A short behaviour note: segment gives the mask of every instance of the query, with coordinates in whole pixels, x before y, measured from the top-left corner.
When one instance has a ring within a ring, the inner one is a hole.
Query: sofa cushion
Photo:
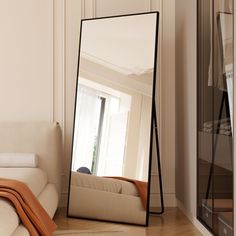
[[[0,178],[4,178],[13,179],[21,181],[27,185],[31,190],[33,192],[35,196],[38,196],[42,191],[46,185],[47,183],[47,173],[39,168],[0,168]]]
[[[6,201],[2,198],[0,198],[0,235],[11,235],[15,230],[18,226],[19,222],[19,219],[17,214],[15,210],[11,204],[7,201]]]
[[[30,234],[26,228],[21,224],[16,228],[16,229],[11,236],[30,236]]]
[[[71,185],[72,185],[80,187],[88,188],[101,191],[105,191],[109,192],[122,194],[134,196],[139,196],[139,194],[135,185],[134,184],[127,181],[125,181],[113,178],[108,178],[91,175],[81,173],[77,172],[72,172],[71,181]]]
[[[99,177],[97,176],[85,174],[77,172],[72,172],[71,177],[71,185],[87,188],[95,189],[97,190],[110,192],[117,193],[121,193],[122,184],[118,181],[116,179]]]
[[[120,181],[122,185],[121,192],[121,194],[136,196],[140,196],[139,195],[138,191],[135,185],[134,184],[127,181]]]

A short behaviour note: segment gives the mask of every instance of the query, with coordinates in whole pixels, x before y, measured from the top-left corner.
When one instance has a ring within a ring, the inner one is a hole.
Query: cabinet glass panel
[[[215,235],[233,235],[233,135],[233,56],[233,0],[198,0],[198,74],[197,78],[198,82],[198,145],[197,172],[198,177],[197,192],[198,196],[197,207],[197,211],[198,219]]]

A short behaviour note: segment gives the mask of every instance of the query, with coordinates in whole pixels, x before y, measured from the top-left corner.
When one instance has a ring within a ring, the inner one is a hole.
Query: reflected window
[[[123,176],[123,165],[125,161],[125,148],[127,141],[128,116],[131,106],[131,96],[111,89],[107,87],[102,87],[94,83],[92,84],[84,78],[79,85],[77,105],[78,109],[77,118],[76,122],[78,122],[74,143],[75,147],[74,152],[75,157],[72,164],[72,170],[76,171],[81,167],[87,167],[92,174],[100,176]]]

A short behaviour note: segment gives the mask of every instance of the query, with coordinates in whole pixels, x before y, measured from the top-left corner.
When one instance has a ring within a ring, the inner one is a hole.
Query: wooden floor
[[[114,236],[115,234],[120,232],[119,236],[120,235],[148,236],[173,236],[171,235],[180,236],[201,236],[200,232],[193,226],[189,220],[185,217],[181,211],[176,208],[167,208],[163,216],[150,216],[150,223],[149,227],[134,226],[128,225],[111,223],[92,221],[78,219],[66,218],[66,213],[65,209],[60,209],[56,214],[54,220],[58,226],[58,230],[91,230],[100,232],[99,235],[103,235],[102,232],[114,232]]]

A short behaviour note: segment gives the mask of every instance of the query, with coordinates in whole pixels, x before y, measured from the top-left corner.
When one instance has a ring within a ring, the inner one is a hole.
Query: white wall
[[[158,76],[162,80],[158,82],[157,94],[160,117],[160,143],[166,204],[170,206],[175,205],[175,115],[175,71],[174,26],[175,0],[53,0],[0,0],[0,28],[1,32],[0,43],[0,104],[1,112],[0,121],[10,120],[15,121],[36,121],[40,120],[51,121],[59,121],[63,129],[64,153],[63,163],[64,169],[62,174],[63,186],[63,199],[65,203],[67,198],[68,177],[71,153],[71,144],[75,88],[77,65],[80,19],[84,18],[159,10],[161,14],[159,37],[159,61]],[[157,177],[156,168],[153,168],[152,174],[154,178],[152,193],[152,205],[158,205]]]

